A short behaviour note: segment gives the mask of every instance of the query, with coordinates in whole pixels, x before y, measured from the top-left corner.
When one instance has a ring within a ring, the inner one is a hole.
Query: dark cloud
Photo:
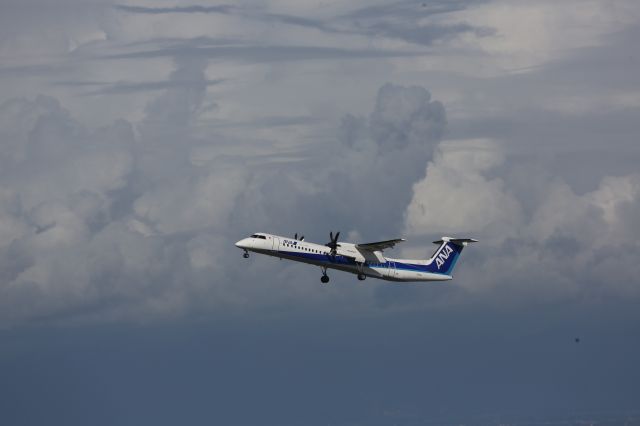
[[[432,44],[437,41],[446,40],[466,33],[470,33],[479,36],[491,36],[495,34],[495,31],[489,28],[476,27],[466,23],[456,23],[458,24],[444,25],[435,24],[423,26],[394,25],[380,24],[372,25],[368,27],[366,32],[372,35],[401,39],[408,42],[427,46]]]
[[[324,121],[314,116],[268,116],[266,117],[258,118],[244,122],[233,122],[217,123],[211,124],[215,127],[270,127],[293,126],[316,124]]]
[[[291,15],[272,13],[267,13],[261,16],[258,16],[258,19],[269,22],[268,21],[307,28],[315,29],[326,32],[342,32],[336,28],[332,28],[329,23],[324,21],[310,18]]]
[[[451,1],[443,0],[418,1],[410,0],[403,0],[379,5],[367,6],[353,10],[342,16],[352,19],[376,19],[393,17],[414,18],[417,16],[421,18],[464,10],[472,5],[484,3],[486,1],[462,0],[455,0]]]
[[[73,68],[67,64],[63,65],[47,64],[35,64],[33,65],[26,65],[10,66],[0,67],[0,75],[9,76],[19,76],[21,77],[26,75],[45,76],[49,75],[53,73],[67,72]]]
[[[355,31],[365,35],[398,39],[411,43],[428,46],[439,40],[444,40],[468,33],[481,37],[494,35],[495,31],[488,27],[475,26],[465,22],[443,24],[437,21],[439,15],[463,10],[474,4],[482,2],[464,1],[443,2],[437,1],[422,2],[410,1],[402,1],[389,4],[370,6],[355,10],[339,18],[351,22]],[[424,23],[424,19],[433,18],[430,22]]]
[[[333,31],[323,21],[299,16],[275,13],[262,13],[258,11],[231,5],[204,6],[200,5],[196,5],[176,7],[148,7],[125,5],[116,5],[115,8],[128,13],[158,15],[156,14],[191,13],[208,13],[228,15],[232,14],[250,19],[284,24],[316,29],[324,31]]]
[[[114,8],[128,13],[143,14],[160,14],[183,13],[207,13],[228,14],[238,9],[236,6],[230,5],[218,5],[212,6],[194,5],[170,7],[149,7],[119,4],[114,6]]]
[[[167,80],[163,81],[133,82],[118,82],[114,83],[102,82],[78,81],[77,82],[69,81],[64,81],[53,83],[57,86],[76,87],[96,87],[98,88],[84,93],[82,95],[92,96],[106,94],[122,94],[124,95],[137,92],[143,92],[163,90],[171,88],[181,87],[188,88],[200,87],[203,83],[202,81],[176,80]],[[209,79],[203,82],[208,87],[223,83],[226,79],[217,79],[213,80]]]
[[[179,47],[172,47],[106,55],[101,59],[139,59],[163,57],[195,57],[211,59],[215,61],[228,60],[261,63],[269,63],[285,61],[320,60],[339,59],[358,59],[418,56],[423,53],[412,51],[404,51],[377,49],[347,49],[332,47],[277,45],[254,45],[248,46],[244,45],[226,46],[190,47],[184,45]]]
[[[450,38],[467,33],[483,36],[495,35],[495,31],[490,28],[473,26],[469,23],[441,24],[434,22],[425,25],[418,22],[426,18],[463,10],[473,4],[480,3],[466,0],[449,2],[429,2],[403,1],[385,5],[364,7],[339,16],[321,19],[278,13],[268,13],[229,5],[209,6],[196,5],[177,7],[148,7],[117,5],[116,9],[129,13],[146,14],[199,13],[231,14],[259,22],[276,23],[318,30],[328,33],[371,36],[392,38],[427,46],[439,40]]]

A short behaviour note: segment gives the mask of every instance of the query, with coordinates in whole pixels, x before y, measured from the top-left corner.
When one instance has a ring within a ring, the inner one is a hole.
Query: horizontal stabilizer
[[[434,244],[438,244],[438,245],[442,244],[446,242],[450,242],[450,243],[462,246],[465,246],[469,244],[469,243],[478,242],[478,240],[471,238],[457,238],[447,237],[443,237],[439,240],[433,241]]]

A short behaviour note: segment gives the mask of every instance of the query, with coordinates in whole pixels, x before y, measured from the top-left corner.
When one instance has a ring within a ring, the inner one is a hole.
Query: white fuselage
[[[324,245],[265,233],[260,233],[238,241],[235,245],[244,250],[276,257],[319,266],[325,271],[331,268],[364,276],[391,281],[446,281],[452,279],[450,275],[427,271],[433,260],[411,260],[387,258],[379,251],[372,252],[359,250],[355,244],[339,242],[336,252],[333,256],[330,248]]]

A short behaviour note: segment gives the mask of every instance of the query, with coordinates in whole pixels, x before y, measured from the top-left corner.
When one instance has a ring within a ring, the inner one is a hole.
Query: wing
[[[396,244],[407,240],[403,239],[392,239],[394,240],[389,240],[371,243],[357,244],[356,247],[357,249],[373,251],[381,251],[388,248],[393,248]]]

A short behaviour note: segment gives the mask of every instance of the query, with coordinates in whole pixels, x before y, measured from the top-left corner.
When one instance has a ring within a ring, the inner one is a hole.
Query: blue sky
[[[347,424],[492,423],[499,416],[540,422],[570,416],[627,416],[638,407],[638,315],[634,308],[640,300],[640,154],[637,125],[640,115],[639,8],[634,1],[449,1],[343,2],[243,1],[235,3],[0,0],[0,376],[0,418],[6,424]],[[425,258],[441,235],[478,238],[480,242],[464,252],[452,283],[430,285],[390,285],[334,272],[330,286],[320,285],[318,269],[254,256],[246,262],[232,243],[257,230],[291,236],[296,232],[321,243],[339,229],[345,239],[362,242],[401,237],[409,240],[391,254]]]

